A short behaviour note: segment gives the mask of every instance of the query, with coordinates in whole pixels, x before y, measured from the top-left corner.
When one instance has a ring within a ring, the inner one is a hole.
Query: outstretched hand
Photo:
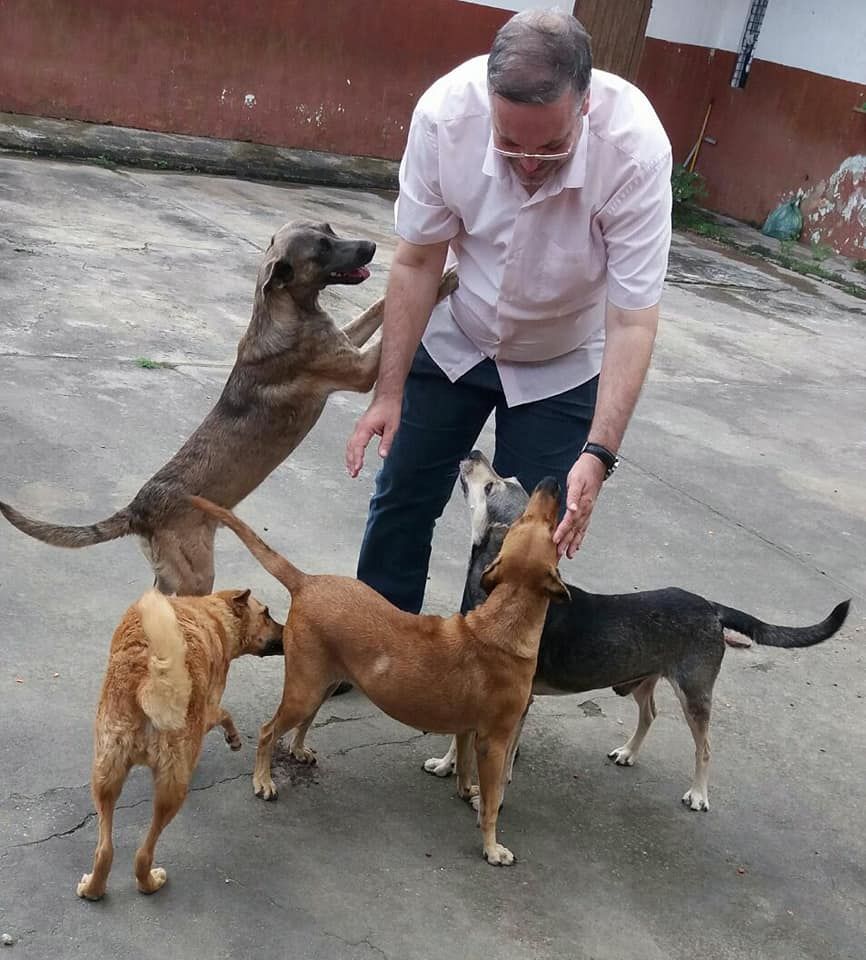
[[[567,480],[566,508],[565,515],[556,530],[553,538],[558,547],[559,555],[572,558],[581,545],[589,525],[591,514],[602,485],[606,470],[605,465],[594,456],[588,454],[578,458],[569,472]]]

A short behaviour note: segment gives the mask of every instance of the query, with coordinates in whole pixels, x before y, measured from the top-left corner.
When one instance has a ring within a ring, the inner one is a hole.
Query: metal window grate
[[[755,48],[769,0],[753,0],[746,22],[735,66],[731,80],[731,87],[742,88],[746,86]]]

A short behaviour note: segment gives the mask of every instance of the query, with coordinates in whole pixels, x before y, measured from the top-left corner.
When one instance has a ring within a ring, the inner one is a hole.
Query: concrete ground
[[[242,753],[230,753],[215,732],[207,740],[189,799],[157,849],[170,883],[153,898],[135,893],[131,858],[149,820],[150,777],[137,770],[127,784],[115,822],[116,857],[107,899],[96,905],[77,900],[74,886],[91,861],[96,832],[88,786],[91,725],[111,631],[124,610],[149,584],[149,570],[132,540],[66,553],[0,528],[0,927],[21,957],[204,958],[588,958],[603,960],[860,958],[866,933],[866,848],[863,819],[866,608],[866,427],[866,304],[810,280],[679,237],[675,239],[654,368],[623,450],[623,467],[603,491],[586,546],[564,572],[583,586],[611,592],[678,584],[784,624],[817,621],[845,596],[855,601],[843,632],[822,646],[798,652],[764,648],[728,652],[716,690],[710,813],[690,813],[679,804],[692,770],[693,744],[672,693],[659,688],[660,715],[636,767],[621,770],[604,757],[629,736],[636,709],[610,692],[537,701],[527,723],[520,760],[501,820],[502,839],[520,858],[512,870],[485,865],[473,818],[446,782],[422,774],[421,763],[446,743],[393,723],[356,692],[327,703],[311,736],[321,762],[313,771],[280,764],[276,805],[254,799],[249,779],[257,731],[280,697],[281,661],[242,661],[233,668],[225,700],[246,740]],[[200,176],[126,171],[0,156],[0,496],[37,515],[68,522],[96,521],[124,503],[194,428],[217,396],[246,323],[259,256],[274,228],[293,216],[313,217],[380,242],[372,280],[325,296],[331,310],[346,319],[383,291],[391,251],[389,197],[331,189],[266,185]],[[296,453],[240,507],[240,513],[306,569],[352,574],[372,483],[372,465],[354,482],[343,471],[343,445],[365,398],[340,394]],[[468,547],[467,514],[455,498],[437,530],[427,607],[448,612],[458,605]],[[218,541],[218,586],[251,586],[283,616],[287,597],[229,534]],[[135,358],[171,362],[172,368],[142,369]]]

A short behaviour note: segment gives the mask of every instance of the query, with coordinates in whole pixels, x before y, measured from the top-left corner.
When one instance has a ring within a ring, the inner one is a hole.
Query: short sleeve
[[[613,305],[626,310],[644,309],[656,305],[660,300],[667,269],[671,238],[671,177],[672,155],[668,152],[636,173],[610,201],[600,215],[607,255],[608,273],[607,299]]]
[[[399,194],[395,207],[395,223],[397,235],[409,242],[420,245],[439,243],[457,236],[460,224],[459,217],[445,205],[441,192],[439,174],[439,154],[436,128],[427,117],[416,109],[411,122],[406,148],[401,161],[399,173]]]

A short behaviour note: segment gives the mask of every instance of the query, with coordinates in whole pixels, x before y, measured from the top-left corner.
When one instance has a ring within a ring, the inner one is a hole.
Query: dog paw
[[[488,864],[501,866],[514,864],[515,860],[513,853],[501,844],[497,843],[491,848],[483,850],[483,855]]]
[[[607,755],[608,758],[613,760],[617,765],[624,766],[633,766],[635,761],[635,753],[626,745],[610,751]]]
[[[165,869],[161,868],[154,868],[149,871],[146,881],[137,880],[137,885],[139,892],[146,894],[150,894],[154,893],[163,887],[167,879],[167,875]]]
[[[441,299],[449,295],[455,291],[459,285],[458,276],[456,268],[452,267],[444,272],[441,279],[438,294]]]
[[[692,788],[683,795],[682,800],[683,804],[693,811],[709,811],[709,807],[708,798],[697,789]]]
[[[254,774],[253,781],[253,786],[255,795],[260,798],[267,801],[276,800],[278,795],[277,789],[270,776],[266,778],[261,778]]]
[[[98,890],[93,887],[92,880],[92,874],[84,874],[78,884],[76,889],[77,895],[81,898],[93,901],[98,901],[104,896],[105,890]]]
[[[235,732],[234,734],[225,733],[225,740],[227,744],[232,751],[239,751],[242,747],[242,742],[239,734]]]
[[[435,776],[442,778],[450,776],[454,771],[455,767],[455,762],[449,754],[444,757],[438,758],[431,758],[425,761],[423,765],[423,770]]]
[[[307,765],[317,765],[317,757],[315,751],[305,746],[298,748],[292,748],[290,752],[292,759],[295,763]]]

